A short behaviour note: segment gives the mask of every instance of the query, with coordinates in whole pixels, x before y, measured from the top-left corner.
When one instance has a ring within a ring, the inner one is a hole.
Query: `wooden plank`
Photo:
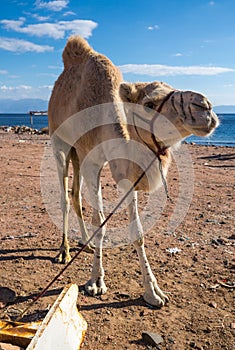
[[[64,288],[64,289],[44,319],[34,337],[26,350],[48,350],[52,349],[61,350],[79,350],[83,341],[87,328],[87,324],[79,311],[78,313],[77,306],[78,287],[76,284],[72,284]]]

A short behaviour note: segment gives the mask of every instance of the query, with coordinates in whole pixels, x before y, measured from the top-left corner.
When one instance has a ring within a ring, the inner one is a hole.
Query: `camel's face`
[[[176,127],[183,137],[193,134],[199,136],[209,136],[219,124],[218,118],[212,110],[212,106],[205,96],[196,92],[188,91],[179,91],[164,83],[158,82],[154,82],[152,83],[143,83],[129,84],[123,83],[120,88],[120,93],[123,101],[135,103],[143,105],[148,110],[158,110],[159,107],[166,97],[166,99],[161,108],[161,113]],[[167,98],[167,97],[173,90],[175,92]]]
[[[213,112],[211,104],[205,96],[199,93],[194,92],[190,91],[176,91],[172,96],[170,101],[173,108],[178,115],[177,119],[180,119],[182,123],[182,127],[192,134],[199,136],[207,136],[211,134],[219,124],[219,120],[216,114]]]

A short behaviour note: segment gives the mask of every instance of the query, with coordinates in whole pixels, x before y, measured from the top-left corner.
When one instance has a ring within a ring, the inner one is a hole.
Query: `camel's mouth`
[[[188,127],[188,128],[194,135],[199,136],[210,136],[215,130],[219,125],[219,120],[217,116],[214,112],[211,112],[210,115],[205,118],[199,118],[201,119],[201,123],[197,124],[190,124]]]

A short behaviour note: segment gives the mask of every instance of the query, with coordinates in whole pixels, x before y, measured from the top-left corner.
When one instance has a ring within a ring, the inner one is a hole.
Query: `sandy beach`
[[[195,349],[208,350],[234,350],[235,323],[234,310],[234,274],[235,266],[234,247],[235,243],[234,224],[235,209],[234,194],[235,148],[192,145],[182,145],[182,150],[187,149],[191,157],[194,172],[193,187],[193,196],[186,214],[179,226],[170,234],[166,229],[176,204],[179,186],[179,175],[175,161],[169,172],[168,180],[169,192],[174,203],[167,202],[160,217],[146,235],[146,251],[153,271],[162,289],[168,293],[170,300],[168,305],[158,310],[146,304],[142,297],[143,288],[137,256],[131,244],[104,250],[104,264],[106,275],[107,294],[99,297],[92,297],[85,295],[83,287],[91,270],[93,256],[84,252],[38,302],[29,311],[24,320],[36,320],[44,317],[64,286],[71,282],[79,284],[80,290],[78,301],[82,313],[88,324],[88,328],[83,347],[90,350],[151,349],[142,338],[142,331],[158,333],[164,339],[156,349],[167,350]],[[40,181],[40,167],[45,147],[49,147],[49,135],[31,135],[0,132],[0,140],[1,170],[0,175],[1,228],[0,237],[1,244],[0,251],[0,286],[10,288],[16,292],[16,300],[0,309],[0,318],[15,319],[33,297],[40,292],[61,269],[62,265],[53,262],[61,242],[61,233],[48,214],[41,194]],[[117,196],[116,186],[110,176],[109,169],[104,170],[102,177],[104,197],[109,198]],[[75,233],[71,240],[71,255],[77,250],[77,238]],[[84,216],[89,221],[91,210],[88,203],[84,203]],[[116,215],[112,220],[113,227],[119,225],[121,220],[126,220],[124,213],[123,219]],[[140,198],[140,208],[145,198],[143,194]]]

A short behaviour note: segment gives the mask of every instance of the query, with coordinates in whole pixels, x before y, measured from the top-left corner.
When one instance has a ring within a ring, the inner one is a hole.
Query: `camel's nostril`
[[[211,127],[215,127],[219,124],[217,116],[212,116],[211,119]]]
[[[213,117],[211,120],[211,126],[214,127],[215,127],[216,123],[215,119]]]

